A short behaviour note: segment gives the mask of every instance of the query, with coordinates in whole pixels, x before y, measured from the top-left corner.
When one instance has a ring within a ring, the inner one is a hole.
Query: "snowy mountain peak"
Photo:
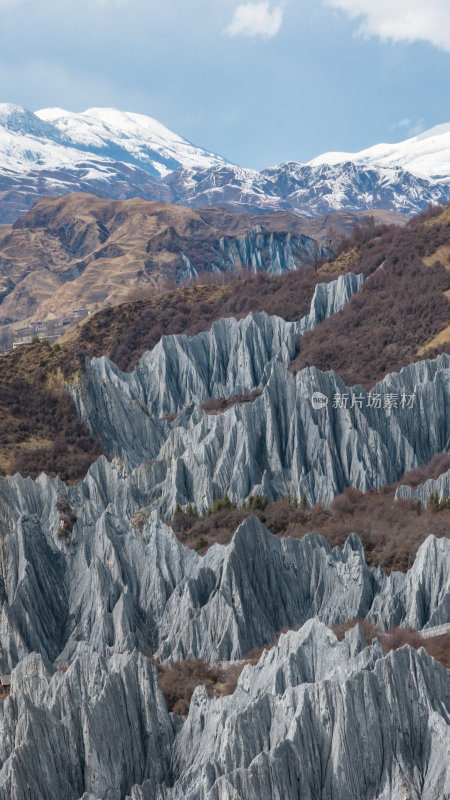
[[[450,179],[450,123],[443,123],[399,143],[381,143],[356,153],[340,152],[329,152],[321,155],[308,162],[308,166],[316,167],[324,164],[334,165],[351,162],[368,167],[374,166],[381,167],[400,167],[404,170],[421,177],[430,178],[445,178]]]
[[[0,223],[14,221],[41,196],[60,196],[69,192],[90,192],[109,199],[135,197],[196,207],[219,205],[234,210],[253,212],[288,210],[296,214],[314,216],[342,210],[356,212],[379,209],[409,214],[416,213],[432,202],[447,202],[450,195],[450,124],[443,124],[398,144],[380,144],[357,153],[327,153],[306,164],[290,161],[259,172],[234,165],[220,156],[193,144],[152,117],[112,108],[89,108],[79,113],[58,108],[46,108],[33,112],[12,104],[0,104]]]
[[[72,112],[57,108],[46,108],[35,112],[38,118],[53,125],[56,131],[62,136],[69,146],[120,161],[135,164],[158,178],[179,167],[194,168],[207,168],[213,165],[227,163],[222,157],[194,145],[153,118],[140,114],[122,111],[112,108],[91,108],[79,113]]]
[[[12,132],[24,135],[29,135],[47,137],[51,132],[51,127],[34,113],[20,106],[8,103],[0,103],[0,127]]]
[[[0,104],[0,152],[1,166],[9,170],[22,173],[32,165],[49,170],[94,160],[98,163],[98,156],[110,164],[118,162],[138,167],[158,180],[179,167],[192,168],[208,168],[214,165],[227,163],[224,158],[194,145],[152,118],[144,115],[107,108],[92,108],[80,113],[71,112],[60,108],[41,109],[35,113],[11,104]]]

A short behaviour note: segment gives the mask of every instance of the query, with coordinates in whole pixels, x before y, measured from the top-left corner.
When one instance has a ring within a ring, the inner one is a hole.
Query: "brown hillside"
[[[61,341],[61,345],[68,345],[73,350],[81,349],[90,356],[106,354],[123,370],[131,370],[143,352],[153,348],[163,334],[180,334],[193,335],[210,328],[212,323],[222,317],[232,316],[239,319],[252,311],[278,315],[289,321],[299,319],[308,313],[315,286],[318,281],[327,282],[337,277],[332,273],[318,276],[311,267],[277,276],[270,276],[265,273],[241,278],[223,286],[201,285],[164,293],[160,295],[103,309],[69,332]]]
[[[0,358],[0,473],[29,475],[36,478],[42,470],[53,476],[59,475],[63,480],[72,482],[83,478],[89,466],[104,451],[98,441],[92,436],[84,423],[78,418],[72,398],[63,388],[64,382],[61,368],[68,370],[77,366],[72,354],[64,353],[44,344],[30,344],[17,349]]]
[[[217,252],[221,240],[225,237],[240,238],[254,233],[257,226],[263,226],[265,231],[281,237],[316,237],[323,245],[332,220],[336,236],[350,233],[358,218],[350,214],[336,214],[314,220],[303,219],[286,212],[257,215],[233,213],[217,209],[194,209],[143,200],[139,198],[121,201],[101,199],[93,195],[77,193],[55,199],[43,198],[23,217],[10,226],[0,228],[0,325],[29,321],[58,319],[62,315],[70,316],[77,309],[95,310],[103,306],[123,302],[133,290],[145,295],[168,282],[178,285],[186,272],[187,258],[198,272],[210,272],[212,263],[218,261]],[[299,264],[311,264],[311,256],[302,243]],[[236,268],[249,266],[236,261]]]
[[[425,357],[432,357],[443,351],[450,352],[450,256],[446,255],[450,244],[450,210],[429,220],[426,213],[412,220],[403,228],[391,227],[362,245],[353,242],[332,265],[337,270],[344,260],[345,268],[363,272],[369,276],[359,295],[354,297],[343,311],[329,319],[302,339],[299,353],[291,368],[296,371],[312,364],[323,370],[336,370],[348,386],[359,383],[369,389],[387,373],[400,370],[404,366]]]

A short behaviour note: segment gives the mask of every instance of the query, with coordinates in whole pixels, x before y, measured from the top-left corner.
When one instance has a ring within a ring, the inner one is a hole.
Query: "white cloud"
[[[449,0],[324,0],[326,5],[343,11],[352,18],[360,18],[359,33],[366,36],[376,35],[383,39],[389,39],[393,41],[427,41],[440,48],[450,51],[450,5]]]
[[[390,125],[389,128],[391,131],[395,131],[405,129],[408,136],[412,137],[417,135],[423,132],[426,128],[425,120],[422,118],[420,118],[415,121],[413,121],[408,118],[403,119]]]
[[[403,119],[390,125],[390,130],[394,130],[402,128],[409,128],[411,124],[411,122],[409,118],[405,118]]]
[[[281,26],[283,17],[283,7],[279,5],[271,9],[269,2],[258,2],[240,5],[235,11],[230,24],[223,32],[229,35],[234,36],[241,35],[249,37],[260,36],[265,39],[269,39],[275,36],[278,32]]]

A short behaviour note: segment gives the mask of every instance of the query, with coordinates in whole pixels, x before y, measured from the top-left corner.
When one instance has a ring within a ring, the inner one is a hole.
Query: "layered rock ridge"
[[[422,651],[403,648],[386,656],[379,642],[369,647],[357,625],[340,644],[327,626],[356,616],[385,626],[408,625],[426,631],[448,622],[450,610],[450,541],[429,536],[418,552],[413,568],[406,574],[367,568],[360,539],[351,533],[343,549],[330,547],[323,538],[311,533],[302,540],[275,537],[253,516],[242,522],[229,546],[214,545],[203,558],[181,544],[153,510],[139,531],[130,521],[145,502],[149,491],[144,463],[129,475],[119,461],[100,458],[79,485],[70,486],[42,474],[36,481],[16,475],[0,479],[0,670],[11,673],[11,693],[0,704],[0,800],[29,800],[30,794],[37,800],[235,800],[277,798],[332,800],[409,798],[439,800],[450,792],[449,760],[450,672]],[[151,653],[163,660],[200,656],[209,661],[241,658],[251,648],[273,640],[281,628],[302,626],[280,637],[279,645],[264,653],[255,667],[245,666],[233,696],[210,698],[204,686],[196,689],[186,721],[167,711]]]
[[[71,389],[80,415],[111,456],[119,456],[128,470],[141,466],[138,481],[145,479],[148,490],[145,505],[170,516],[177,504],[195,504],[201,513],[226,493],[240,504],[253,492],[275,500],[276,496],[305,494],[309,502],[329,502],[349,484],[363,491],[396,481],[411,467],[428,462],[435,453],[448,450],[450,441],[450,358],[444,354],[435,360],[417,363],[385,378],[368,393],[360,387],[347,388],[335,373],[308,368],[293,376],[287,368],[303,334],[331,314],[338,312],[361,285],[362,277],[349,274],[330,284],[317,286],[309,315],[295,324],[263,314],[251,314],[243,320],[221,319],[209,331],[190,338],[178,335],[163,337],[153,350],[143,355],[133,373],[124,374],[106,358],[87,360],[83,381]],[[263,393],[255,400],[212,416],[199,407],[208,398],[250,393],[257,389]]]
[[[418,552],[413,568],[407,573],[393,573],[389,578],[381,568],[368,569],[358,535],[351,534],[343,550],[329,547],[325,539],[312,533],[302,540],[275,537],[253,516],[242,522],[229,546],[213,545],[204,558],[182,545],[154,510],[139,531],[130,522],[146,491],[145,480],[132,484],[104,459],[92,466],[84,483],[66,488],[61,481],[42,476],[36,481],[17,476],[0,479],[1,564],[0,615],[1,669],[9,669],[34,650],[53,663],[70,664],[80,642],[87,642],[95,651],[105,654],[133,649],[156,654],[161,660],[200,657],[206,660],[240,658],[252,648],[274,639],[281,628],[302,625],[313,616],[330,625],[353,617],[367,617],[385,627],[405,623],[419,629],[448,622],[450,602],[450,541],[429,536]],[[61,533],[61,515],[57,508],[63,503],[76,518],[72,530]]]
[[[277,797],[313,800],[387,800],[393,798],[440,800],[450,792],[448,723],[450,712],[448,671],[425,653],[405,647],[386,656],[378,642],[368,647],[359,626],[348,633],[341,644],[321,622],[311,619],[300,631],[282,635],[278,646],[263,654],[255,667],[245,666],[233,696],[211,699],[203,686],[195,691],[186,722],[167,712],[152,662],[136,652],[104,658],[81,646],[66,673],[55,669],[37,654],[29,655],[12,673],[10,696],[0,706],[0,724],[3,732],[0,759],[0,798],[25,800],[33,786],[34,797],[49,800],[176,800],[265,800]]]
[[[217,800],[249,798],[263,800],[268,797],[315,800],[349,799],[380,800],[426,797],[435,800],[446,795],[450,787],[448,767],[438,759],[448,757],[448,672],[422,650],[417,653],[408,647],[386,656],[378,644],[368,648],[357,629],[340,645],[323,625],[313,620],[299,632],[281,637],[279,647],[263,655],[255,668],[247,667],[242,674],[235,695],[220,701],[208,698],[205,688],[198,688],[192,700],[189,716],[176,739],[172,757],[174,785],[155,796],[166,799]],[[148,800],[153,797],[145,784],[131,792],[131,800]]]

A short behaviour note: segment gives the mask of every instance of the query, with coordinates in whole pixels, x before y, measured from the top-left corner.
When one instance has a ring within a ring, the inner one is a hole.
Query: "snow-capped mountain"
[[[145,199],[176,203],[195,207],[218,205],[237,211],[259,212],[286,210],[309,217],[342,210],[357,212],[369,209],[384,209],[405,214],[417,213],[431,202],[446,202],[450,196],[450,124],[440,126],[397,145],[378,145],[356,154],[330,153],[318,157],[308,164],[289,162],[259,172],[233,165],[220,156],[194,145],[150,117],[111,109],[93,108],[81,113],[74,113],[55,108],[34,112],[9,104],[0,104],[0,223],[12,222],[26,212],[40,196],[57,196],[78,191],[94,193],[106,198],[123,199],[139,196]]]
[[[379,144],[356,153],[330,152],[317,157],[310,161],[309,165],[313,167],[325,164],[334,165],[350,162],[367,167],[375,166],[392,167],[399,167],[420,177],[442,180],[450,180],[450,123],[436,126],[418,135],[396,144]]]
[[[220,205],[229,209],[249,212],[287,210],[293,213],[308,216],[316,216],[344,210],[354,212],[385,209],[403,214],[416,214],[430,203],[445,202],[450,196],[450,184],[419,177],[398,167],[387,167],[358,165],[350,161],[334,165],[325,164],[313,166],[290,162],[258,172],[229,165],[216,165],[206,170],[178,170],[166,177],[156,188],[170,190],[171,201],[193,207]]]
[[[33,166],[49,169],[76,165],[77,161],[85,160],[87,156],[97,156],[114,162],[120,161],[140,167],[157,179],[182,166],[188,168],[206,168],[218,163],[225,163],[225,159],[192,144],[150,117],[106,108],[93,108],[81,113],[68,112],[58,108],[43,109],[34,113],[10,104],[0,104],[0,131],[1,167],[23,172]]]

